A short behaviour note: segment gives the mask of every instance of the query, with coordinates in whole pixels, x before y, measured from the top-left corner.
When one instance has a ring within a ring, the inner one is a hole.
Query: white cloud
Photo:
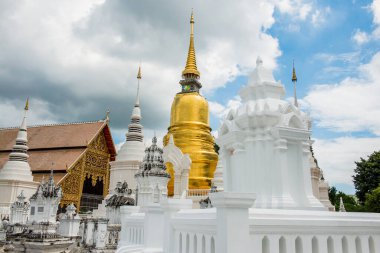
[[[48,103],[40,100],[32,99],[29,102],[29,110],[27,113],[27,125],[36,125],[49,124],[56,123],[56,116],[49,111]],[[2,112],[1,118],[6,119],[16,123],[12,126],[19,126],[21,123],[24,116],[24,112],[23,109],[25,105],[25,101],[21,102],[21,101],[16,105],[8,101],[4,101],[6,102],[0,103],[0,112]],[[0,120],[0,127],[9,127],[6,121]]]
[[[4,107],[5,100],[14,102],[21,97],[30,96],[45,103],[51,121],[77,121],[98,119],[107,108],[111,108],[111,119],[113,124],[126,128],[126,124],[135,95],[137,66],[142,60],[143,72],[141,92],[144,122],[152,129],[167,126],[172,99],[179,90],[178,83],[187,53],[189,30],[188,20],[191,8],[194,7],[196,20],[195,31],[195,39],[198,67],[200,71],[204,94],[224,85],[245,70],[253,67],[258,51],[270,68],[276,68],[276,58],[281,54],[278,41],[266,32],[274,23],[274,3],[248,0],[236,2],[224,0],[218,3],[217,12],[213,1],[196,1],[186,4],[172,0],[156,3],[145,1],[124,2],[120,1],[44,1],[37,3],[24,0],[17,3],[9,2],[0,2],[0,48],[0,108]],[[1,125],[18,125],[20,120],[12,117],[1,118]],[[257,14],[252,15],[253,9]]]
[[[312,1],[292,0],[280,0],[278,1],[272,1],[274,2],[281,13],[289,14],[293,18],[301,20],[305,20],[309,15],[312,11],[313,7]]]
[[[349,184],[353,187],[352,176],[356,167],[354,162],[360,160],[360,157],[364,158],[376,151],[380,150],[380,138],[365,138],[343,137],[341,138],[327,140],[317,139],[313,145],[316,158],[320,167],[324,172],[325,178],[330,182],[330,186],[338,184]]]
[[[238,108],[241,104],[241,100],[239,96],[235,96],[234,98],[228,101],[226,105],[223,105],[217,102],[213,101],[209,101],[209,105],[210,113],[214,115],[216,117],[220,119],[224,119],[227,115],[230,110],[234,108]]]
[[[380,69],[380,53],[377,53],[368,64],[363,65],[359,68],[360,78],[352,78],[348,77],[339,83],[331,85],[315,85],[304,99],[307,104],[307,108],[310,112],[312,117],[316,122],[318,126],[328,128],[334,131],[344,132],[361,131],[369,131],[380,136],[380,109],[379,105],[380,83],[380,74],[377,69]]]
[[[371,6],[371,10],[372,10],[374,16],[373,21],[375,24],[380,25],[380,0],[373,0],[373,2]]]
[[[327,17],[331,12],[331,11],[330,7],[326,7],[321,9],[316,9],[312,14],[311,19],[311,23],[315,26],[319,26],[326,22]]]
[[[357,29],[352,38],[358,45],[361,45],[368,42],[370,40],[370,36],[365,32],[364,32],[359,29]]]

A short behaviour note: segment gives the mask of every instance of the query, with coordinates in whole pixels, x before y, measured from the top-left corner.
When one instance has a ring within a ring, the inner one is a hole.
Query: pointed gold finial
[[[292,80],[294,87],[294,104],[297,108],[298,107],[298,103],[297,98],[296,88],[297,78],[295,69],[294,64],[294,59],[293,61],[293,67]]]
[[[293,65],[292,80],[293,82],[297,81],[297,78],[295,69],[294,64],[294,59],[293,61]]]
[[[192,75],[198,78],[200,76],[200,72],[197,69],[196,61],[196,57],[194,43],[194,25],[195,21],[194,20],[194,15],[192,10],[191,14],[190,23],[190,41],[187,59],[185,68],[182,72],[182,75],[185,76],[189,75],[190,76]]]
[[[139,66],[138,70],[137,79],[141,79],[142,77],[141,70],[141,66]]]
[[[29,96],[26,101],[26,102],[24,110],[26,110],[26,112],[29,108]]]

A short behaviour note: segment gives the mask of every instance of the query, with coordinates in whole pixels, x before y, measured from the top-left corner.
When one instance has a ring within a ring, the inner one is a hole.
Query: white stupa
[[[170,174],[166,171],[166,167],[164,163],[163,154],[163,150],[157,146],[157,139],[155,135],[152,140],[152,145],[145,150],[145,156],[143,161],[138,171],[135,175],[136,180],[138,184],[138,189],[137,204],[142,207],[150,205],[154,203],[158,203],[167,197],[168,190],[167,189],[167,184],[170,178]]]
[[[28,109],[28,99],[24,109],[24,116],[14,145],[12,151],[9,156],[9,160],[4,165],[0,172],[0,215],[10,215],[10,206],[16,199],[19,194],[23,191],[25,197],[28,198],[34,193],[39,183],[33,181],[32,171],[28,162],[27,130],[26,121]]]
[[[141,163],[144,157],[144,152],[145,148],[143,140],[144,138],[142,131],[143,127],[140,122],[142,117],[141,116],[140,104],[139,91],[140,81],[142,77],[141,72],[141,67],[139,67],[137,77],[138,83],[136,101],[132,113],[131,118],[131,122],[128,127],[128,131],[126,134],[126,141],[121,147],[118,153],[115,161],[110,163],[111,164],[110,177],[110,184],[109,188],[111,194],[111,190],[115,189],[117,182],[122,182],[126,181],[128,184],[130,189],[136,189],[136,181],[134,176],[138,170]]]
[[[326,208],[313,195],[311,184],[309,158],[310,154],[309,145],[309,138],[311,133],[308,128],[310,120],[308,116],[299,110],[297,103],[293,104],[283,99],[285,92],[284,86],[275,80],[270,70],[264,68],[260,56],[256,62],[257,66],[251,75],[248,84],[239,92],[242,99],[242,105],[235,110],[231,110],[220,128],[218,142],[222,159],[224,159],[224,191],[251,192],[257,193],[255,208],[276,208],[309,209],[322,210]]]

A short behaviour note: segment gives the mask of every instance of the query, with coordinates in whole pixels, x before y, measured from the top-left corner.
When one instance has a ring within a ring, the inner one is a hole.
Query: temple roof
[[[54,162],[54,171],[66,171],[66,166],[70,167],[86,149],[88,145],[102,130],[106,139],[108,149],[111,155],[111,161],[115,160],[116,151],[107,121],[102,121],[58,124],[35,126],[29,126],[28,131],[29,163],[33,172],[50,170]],[[8,156],[11,151],[18,132],[19,128],[0,128],[0,169],[8,159]]]

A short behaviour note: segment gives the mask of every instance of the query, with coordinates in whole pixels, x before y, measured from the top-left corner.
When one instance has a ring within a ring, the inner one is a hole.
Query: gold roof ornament
[[[26,102],[24,110],[26,110],[26,112],[29,108],[29,96],[26,101]]]
[[[292,77],[292,81],[295,82],[297,81],[297,78],[295,69],[294,64],[294,59],[293,61],[293,68]]]
[[[142,77],[141,70],[141,66],[139,66],[138,70],[137,79],[141,79]]]
[[[185,68],[182,72],[182,75],[185,76],[189,76],[193,75],[197,77],[200,77],[200,73],[197,69],[196,61],[196,57],[194,43],[194,25],[195,21],[194,20],[194,15],[192,10],[191,14],[190,23],[190,41],[187,59]]]

